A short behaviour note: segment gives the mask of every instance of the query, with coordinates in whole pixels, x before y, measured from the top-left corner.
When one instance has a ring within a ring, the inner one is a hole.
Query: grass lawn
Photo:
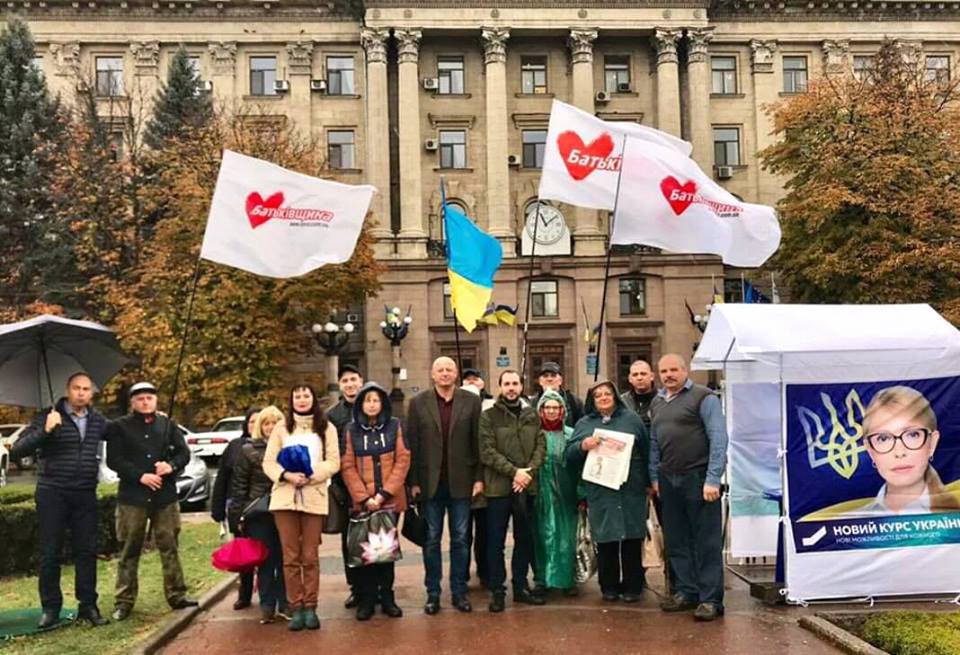
[[[171,611],[167,605],[163,594],[160,558],[155,550],[141,556],[138,599],[131,616],[123,622],[112,622],[106,626],[94,628],[87,625],[67,626],[48,633],[20,638],[0,644],[0,654],[59,655],[68,652],[72,655],[109,655],[129,652],[154,629]],[[211,521],[200,523],[184,523],[180,536],[180,556],[190,596],[197,599],[227,575],[211,567],[210,554],[219,545],[218,526]],[[10,577],[0,579],[0,608],[39,607],[37,577]],[[108,618],[113,609],[113,594],[117,565],[115,560],[98,562],[98,579],[99,605],[102,613]],[[74,570],[72,566],[65,566],[61,575],[65,609],[76,610],[76,601],[73,594]]]
[[[862,636],[873,645],[894,655],[955,655],[960,652],[960,612],[942,612],[897,611],[884,613],[866,620],[862,630]]]

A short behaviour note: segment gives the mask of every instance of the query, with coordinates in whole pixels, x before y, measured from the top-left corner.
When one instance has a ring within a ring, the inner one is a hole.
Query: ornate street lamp
[[[338,379],[339,363],[339,355],[347,343],[356,326],[348,321],[340,325],[336,321],[336,313],[334,312],[327,323],[323,324],[316,323],[312,326],[311,330],[319,346],[323,349],[326,356],[327,369],[326,373],[327,385],[327,393],[333,402],[337,400],[339,393]]]
[[[400,387],[401,357],[401,343],[408,334],[410,326],[413,320],[409,306],[405,316],[401,316],[401,311],[399,307],[389,308],[385,307],[385,319],[380,324],[382,334],[391,342],[392,360],[392,386],[390,397],[395,416],[402,416],[404,412],[404,394]]]

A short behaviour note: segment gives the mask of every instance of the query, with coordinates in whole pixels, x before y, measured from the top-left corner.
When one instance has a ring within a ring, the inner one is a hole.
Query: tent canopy
[[[757,380],[763,369],[780,374],[805,370],[817,370],[822,377],[827,369],[843,369],[847,377],[859,369],[899,369],[901,373],[937,361],[942,372],[944,363],[954,360],[960,367],[960,332],[927,304],[882,305],[718,304],[713,306],[706,330],[691,364],[694,370],[725,369],[734,376]]]

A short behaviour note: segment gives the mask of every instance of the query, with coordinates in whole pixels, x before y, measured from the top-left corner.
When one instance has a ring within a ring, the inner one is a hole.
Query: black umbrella
[[[63,389],[69,376],[80,371],[86,372],[97,387],[102,387],[128,360],[121,348],[115,334],[108,328],[93,322],[73,320],[50,315],[43,315],[24,321],[0,326],[0,403],[40,408],[51,405],[56,399],[54,389]]]

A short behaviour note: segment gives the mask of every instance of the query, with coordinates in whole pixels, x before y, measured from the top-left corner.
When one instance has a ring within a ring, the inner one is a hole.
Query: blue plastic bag
[[[285,471],[295,473],[302,473],[308,477],[312,477],[313,472],[309,450],[304,444],[283,447],[278,454],[278,462]]]

